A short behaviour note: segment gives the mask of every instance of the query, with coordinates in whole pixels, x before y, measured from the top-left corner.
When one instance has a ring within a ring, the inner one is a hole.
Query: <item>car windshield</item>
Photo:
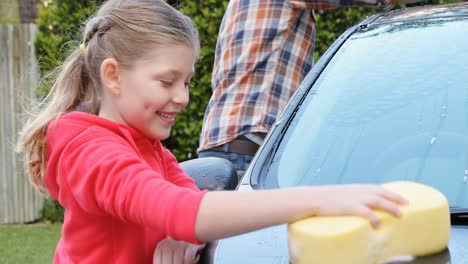
[[[316,81],[290,123],[274,155],[268,163],[268,173],[261,180],[279,187],[341,183],[380,183],[398,180],[407,180],[421,182],[435,187],[444,193],[452,207],[468,207],[468,20],[458,18],[384,24],[361,30],[350,37],[337,52]]]

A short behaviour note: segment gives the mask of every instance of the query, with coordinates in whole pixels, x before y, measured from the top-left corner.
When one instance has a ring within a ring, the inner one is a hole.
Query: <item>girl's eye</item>
[[[191,83],[189,82],[185,82],[184,84],[186,89],[189,89],[191,87]]]
[[[162,85],[168,87],[171,86],[173,83],[173,81],[169,80],[159,80],[161,84],[164,84]]]

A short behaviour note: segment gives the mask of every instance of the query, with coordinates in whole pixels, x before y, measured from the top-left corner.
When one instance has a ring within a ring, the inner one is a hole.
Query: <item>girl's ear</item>
[[[102,62],[100,70],[101,78],[104,88],[112,95],[118,96],[119,95],[121,91],[120,82],[120,71],[118,62],[113,58],[107,58]]]

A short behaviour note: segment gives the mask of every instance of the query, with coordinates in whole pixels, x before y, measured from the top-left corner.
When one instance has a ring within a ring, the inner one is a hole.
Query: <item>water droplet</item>
[[[435,143],[436,139],[437,138],[433,137],[432,138],[430,143],[431,145]]]

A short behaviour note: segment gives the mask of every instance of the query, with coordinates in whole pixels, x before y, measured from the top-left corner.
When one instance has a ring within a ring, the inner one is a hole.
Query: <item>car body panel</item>
[[[389,23],[399,22],[411,20],[421,20],[442,18],[457,17],[464,17],[468,16],[468,5],[456,3],[457,4],[440,5],[428,6],[414,7],[387,13],[379,15],[377,18],[372,21],[372,24]]]

